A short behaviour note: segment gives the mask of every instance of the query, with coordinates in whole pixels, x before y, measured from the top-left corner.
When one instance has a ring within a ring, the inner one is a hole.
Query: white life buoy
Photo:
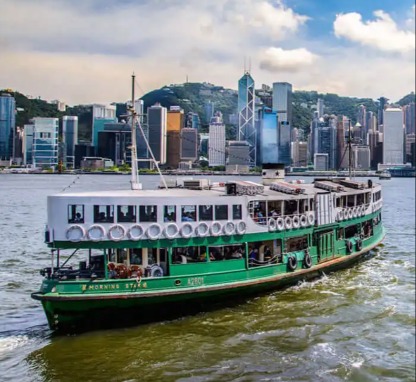
[[[71,225],[66,231],[66,239],[72,242],[77,242],[82,240],[85,236],[85,230],[82,226],[78,225]]]
[[[239,221],[241,222],[237,223],[236,228],[237,233],[241,235],[245,233],[246,231],[246,223],[243,221]]]
[[[300,220],[300,224],[303,228],[307,227],[308,223],[307,216],[305,215],[301,215]]]
[[[209,227],[207,223],[203,222],[202,222],[197,226],[196,231],[197,236],[202,237],[204,237],[208,235],[209,233]]]
[[[293,224],[292,219],[291,220],[290,216],[286,216],[284,220],[284,224],[286,229],[291,229]]]
[[[292,220],[293,224],[293,228],[298,229],[300,226],[300,220],[298,215],[295,215]]]
[[[162,233],[162,229],[160,225],[156,223],[152,223],[148,228],[146,232],[147,237],[151,240],[155,240],[159,238],[160,234]]]
[[[140,225],[136,224],[132,226],[131,226],[129,230],[128,231],[128,236],[131,240],[136,241],[140,239],[143,236],[144,232],[143,228]]]
[[[344,218],[344,214],[342,208],[339,212],[338,210],[337,217],[337,219],[338,221],[342,221]]]
[[[192,236],[193,232],[193,227],[190,223],[186,223],[181,227],[180,232],[181,236],[184,238],[188,238]]]
[[[126,231],[124,227],[122,225],[116,224],[115,223],[108,231],[108,238],[114,241],[119,241],[123,239],[125,235]]]
[[[269,231],[272,232],[276,231],[277,227],[276,220],[274,218],[270,218],[269,217],[268,222]]]
[[[282,217],[280,217],[276,219],[276,226],[279,231],[282,231],[284,228],[284,221]]]
[[[361,207],[361,215],[364,216],[365,216],[366,212],[366,207],[367,206],[363,205]]]
[[[210,229],[210,232],[212,236],[216,236],[220,235],[222,228],[222,227],[221,223],[217,222],[215,222],[211,225]]]
[[[164,230],[164,235],[169,239],[174,239],[177,235],[179,233],[179,229],[176,223],[171,223],[167,224]]]
[[[315,212],[309,212],[308,215],[308,221],[309,225],[314,225],[315,220],[314,213]]]
[[[225,235],[231,235],[233,234],[235,229],[235,225],[232,221],[228,221],[223,227],[223,231]]]
[[[351,208],[353,207],[349,208],[348,213],[348,215],[349,219],[353,218],[353,208]]]
[[[100,241],[105,235],[105,231],[104,227],[98,224],[91,225],[87,232],[88,236],[89,239],[93,241]]]
[[[161,267],[157,265],[153,265],[151,268],[150,272],[150,276],[153,277],[162,277],[164,273],[162,268]]]
[[[358,216],[358,211],[357,207],[353,207],[353,216],[354,218]]]

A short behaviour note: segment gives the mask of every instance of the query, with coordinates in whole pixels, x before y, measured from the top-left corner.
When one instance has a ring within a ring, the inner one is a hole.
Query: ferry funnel
[[[262,166],[262,181],[263,185],[269,185],[274,182],[282,181],[284,180],[285,172],[285,168],[284,164],[278,163],[264,163]]]

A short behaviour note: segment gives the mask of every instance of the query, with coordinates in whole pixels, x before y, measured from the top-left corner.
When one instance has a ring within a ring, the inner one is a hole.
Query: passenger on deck
[[[272,258],[272,254],[270,248],[267,246],[265,246],[264,251],[264,260],[266,260],[266,261],[271,259]]]
[[[81,214],[78,212],[77,212],[74,219],[74,222],[82,222]]]

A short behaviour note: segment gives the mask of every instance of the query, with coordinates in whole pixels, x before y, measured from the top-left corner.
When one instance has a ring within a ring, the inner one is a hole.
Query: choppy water
[[[284,381],[415,381],[415,180],[395,178],[383,182],[384,211],[383,218],[387,231],[387,237],[374,258],[353,268],[285,290],[250,299],[243,304],[179,319],[124,329],[91,332],[75,336],[53,336],[49,330],[40,304],[30,298],[30,293],[38,289],[42,279],[37,270],[50,264],[49,253],[43,242],[43,232],[46,216],[46,195],[63,190],[75,180],[75,176],[41,175],[0,175],[0,322],[0,381]],[[81,176],[69,190],[118,189],[128,187],[129,178],[125,176]],[[152,188],[160,182],[156,176],[142,176],[145,188]]]

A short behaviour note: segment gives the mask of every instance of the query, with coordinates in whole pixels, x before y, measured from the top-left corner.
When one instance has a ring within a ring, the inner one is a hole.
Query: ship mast
[[[139,182],[138,170],[137,161],[137,143],[136,126],[136,122],[137,114],[135,110],[135,76],[133,72],[132,79],[132,105],[130,109],[131,115],[131,163],[131,190],[138,190],[142,189],[142,185]]]

